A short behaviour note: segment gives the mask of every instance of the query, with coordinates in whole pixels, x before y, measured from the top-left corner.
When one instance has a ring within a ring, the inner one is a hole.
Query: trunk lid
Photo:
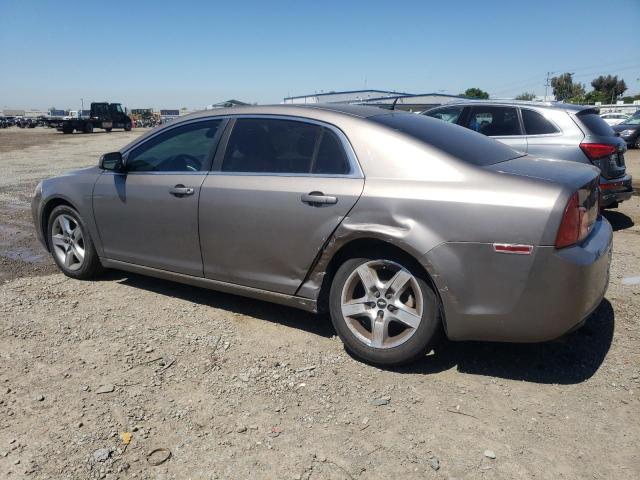
[[[599,170],[595,167],[574,162],[561,160],[543,159],[527,155],[485,167],[485,168],[496,172],[533,178],[544,180],[565,185],[569,187],[573,190],[579,189],[595,180],[597,187],[597,181],[599,177]]]
[[[580,242],[589,235],[599,215],[599,201],[600,195],[599,188],[600,172],[596,167],[570,161],[543,159],[529,156],[525,156],[485,167],[485,169],[505,174],[527,177],[547,181],[565,186],[569,193],[571,199],[565,208],[575,208],[580,230],[576,232],[576,242]],[[564,216],[569,215],[565,209]]]

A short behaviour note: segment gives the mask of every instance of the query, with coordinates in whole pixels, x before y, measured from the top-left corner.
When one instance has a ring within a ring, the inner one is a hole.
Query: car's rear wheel
[[[84,129],[84,133],[93,133],[93,130],[94,128],[92,123],[88,122],[87,124],[86,122]]]
[[[402,259],[389,256],[385,258],[353,258],[343,263],[335,274],[330,291],[330,311],[333,325],[348,350],[356,356],[370,363],[385,366],[396,366],[410,362],[426,354],[430,348],[440,325],[439,301],[437,296],[424,278],[422,273]]]
[[[103,269],[88,230],[76,210],[66,205],[62,205],[54,208],[50,215],[48,225],[48,242],[54,261],[65,275],[78,279],[89,279],[100,273]]]

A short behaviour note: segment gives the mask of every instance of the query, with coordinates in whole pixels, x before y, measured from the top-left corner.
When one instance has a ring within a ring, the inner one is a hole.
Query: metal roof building
[[[392,108],[400,110],[413,111],[415,112],[425,110],[429,108],[465,98],[460,96],[435,93],[427,93],[425,94],[408,94],[400,96],[373,98],[361,103],[361,104],[375,106],[383,108]]]
[[[350,91],[334,92],[320,93],[316,93],[308,95],[289,97],[283,98],[283,103],[288,104],[329,103],[356,103],[375,98],[382,98],[409,95],[408,93],[382,90],[354,90]]]
[[[304,104],[329,103],[370,105],[385,108],[391,108],[395,104],[394,108],[403,110],[414,111],[420,111],[435,106],[441,105],[454,100],[458,100],[465,97],[437,93],[415,94],[400,92],[381,90],[355,90],[351,91],[322,93],[292,97],[287,97],[283,99],[283,104]]]

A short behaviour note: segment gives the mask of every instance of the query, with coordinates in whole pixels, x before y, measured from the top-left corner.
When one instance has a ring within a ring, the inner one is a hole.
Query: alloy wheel
[[[348,277],[343,287],[341,295],[341,311],[347,325],[356,338],[369,347],[384,349],[396,347],[406,342],[417,330],[423,316],[424,300],[422,292],[415,276],[399,264],[388,260],[371,260],[357,267]]]
[[[67,270],[74,271],[78,270],[83,266],[85,255],[85,246],[83,232],[77,220],[70,216],[65,214],[60,214],[54,220],[52,228],[52,246],[54,253],[60,264],[64,265]]]

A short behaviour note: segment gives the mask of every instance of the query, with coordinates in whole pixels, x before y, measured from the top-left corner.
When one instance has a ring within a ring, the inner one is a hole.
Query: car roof
[[[315,103],[317,104],[279,104],[273,105],[239,106],[201,111],[186,115],[175,121],[180,121],[212,116],[239,115],[286,115],[308,117],[312,118],[316,116],[315,112],[321,112],[334,113],[338,115],[344,115],[366,119],[373,116],[382,115],[390,112],[390,110],[377,107],[345,104]]]
[[[238,106],[200,111],[182,116],[147,132],[123,147],[120,151],[123,152],[138,144],[143,140],[166,128],[174,127],[193,120],[204,119],[236,115],[266,115],[300,117],[306,119],[329,122],[337,125],[342,124],[346,121],[358,120],[365,121],[372,117],[391,114],[414,115],[403,111],[386,109],[377,107],[342,104],[326,104],[319,103],[296,105],[288,104],[249,106]]]
[[[578,105],[561,102],[545,102],[516,100],[492,100],[468,99],[466,100],[459,100],[445,103],[443,106],[462,105],[484,105],[507,106],[526,106],[540,108],[545,108],[554,109],[572,112],[578,112],[587,109],[593,109],[593,106]]]

